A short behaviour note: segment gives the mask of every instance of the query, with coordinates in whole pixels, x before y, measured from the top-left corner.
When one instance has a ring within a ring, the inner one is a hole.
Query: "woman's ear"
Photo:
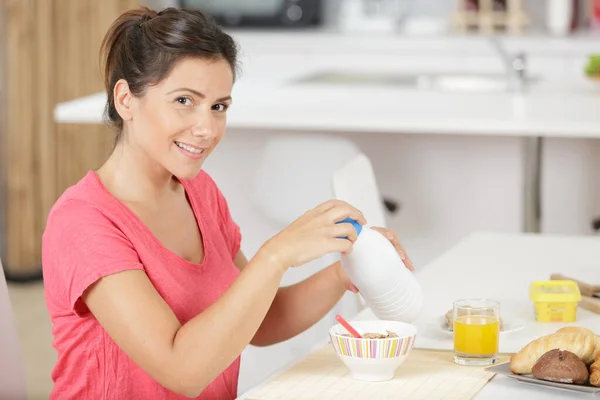
[[[116,110],[124,122],[133,118],[131,104],[132,102],[133,96],[129,89],[127,81],[123,79],[121,79],[115,84],[113,92],[114,99],[114,103]]]

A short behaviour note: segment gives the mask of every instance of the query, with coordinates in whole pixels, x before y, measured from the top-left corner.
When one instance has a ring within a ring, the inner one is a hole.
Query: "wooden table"
[[[501,304],[501,315],[508,320],[522,322],[524,327],[516,332],[501,334],[500,353],[515,353],[534,338],[554,332],[564,324],[548,323],[539,323],[534,320],[533,307],[528,294],[529,285],[535,280],[548,280],[551,273],[561,272],[581,280],[600,279],[600,239],[596,237],[571,237],[524,234],[475,233],[464,239],[453,248],[430,264],[417,271],[417,276],[426,294],[426,303],[422,314],[415,323],[419,331],[415,348],[438,350],[452,350],[452,335],[444,332],[440,325],[443,315],[452,305],[453,300],[466,297],[486,297],[499,300]],[[476,400],[507,399],[547,400],[588,398],[590,396],[523,384],[502,376],[496,376],[476,395]],[[576,324],[600,332],[600,315],[579,308]],[[368,319],[375,318],[367,308],[354,319]]]

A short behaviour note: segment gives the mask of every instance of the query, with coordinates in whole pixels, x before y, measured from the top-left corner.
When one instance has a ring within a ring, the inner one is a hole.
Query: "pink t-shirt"
[[[240,247],[240,230],[230,215],[226,201],[210,176],[202,171],[191,181],[182,181],[202,233],[205,253],[203,264],[194,264],[166,249],[141,221],[125,205],[110,194],[94,172],[90,171],[83,179],[65,191],[50,212],[43,238],[42,255],[46,300],[53,327],[53,344],[58,352],[58,361],[52,373],[54,387],[49,399],[106,400],[140,399],[149,400],[168,400],[186,398],[164,388],[139,367],[117,346],[90,312],[80,297],[87,288],[101,277],[127,270],[144,270],[158,292],[169,305],[183,324],[213,304],[228,288],[240,273],[233,260]],[[232,399],[236,398],[240,359],[239,357],[205,389],[198,399]]]

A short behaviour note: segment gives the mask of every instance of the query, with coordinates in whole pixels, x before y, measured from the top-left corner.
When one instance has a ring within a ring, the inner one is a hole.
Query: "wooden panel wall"
[[[2,100],[3,120],[0,133],[2,198],[3,225],[0,236],[3,246],[1,254],[8,277],[24,277],[39,274],[41,262],[41,238],[49,209],[64,189],[75,183],[89,170],[101,165],[111,148],[114,134],[105,126],[54,124],[52,117],[53,106],[57,103],[103,90],[98,57],[100,43],[109,25],[121,12],[138,4],[139,0],[1,0],[0,12],[3,16],[2,28],[3,50]]]

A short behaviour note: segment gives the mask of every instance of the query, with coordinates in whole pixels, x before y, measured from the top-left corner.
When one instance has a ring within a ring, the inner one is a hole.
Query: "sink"
[[[352,86],[358,85],[363,86],[371,86],[402,87],[410,89],[457,92],[507,92],[510,88],[507,74],[491,73],[393,73],[369,72],[325,71],[305,76],[294,82],[298,84],[322,84]],[[540,80],[534,77],[528,77],[525,85],[530,85]]]
[[[444,91],[488,92],[504,92],[509,90],[508,79],[505,75],[500,76],[468,75],[439,75],[435,76],[425,75],[419,77],[417,87],[423,89],[428,89]]]

